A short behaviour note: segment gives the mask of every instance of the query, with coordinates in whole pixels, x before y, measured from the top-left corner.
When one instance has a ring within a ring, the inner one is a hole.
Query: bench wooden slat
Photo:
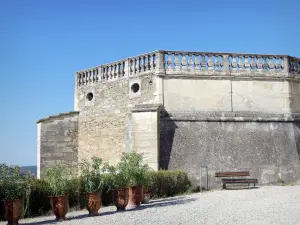
[[[215,177],[233,177],[246,176],[250,176],[250,172],[248,171],[239,171],[237,172],[217,172],[215,173]]]
[[[258,183],[258,179],[253,178],[253,179],[251,178],[249,179],[222,179],[222,183]]]

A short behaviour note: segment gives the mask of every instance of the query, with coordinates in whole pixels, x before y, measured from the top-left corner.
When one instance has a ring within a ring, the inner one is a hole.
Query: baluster
[[[136,74],[139,73],[140,62],[140,58],[137,58],[136,61],[136,66],[135,71],[136,69]]]
[[[102,66],[102,80],[105,80],[105,71],[106,71],[104,66],[103,68]]]
[[[109,66],[106,66],[106,80],[109,80],[109,74],[110,70]]]
[[[208,57],[208,71],[212,71],[213,69],[212,55],[209,54]]]
[[[109,80],[109,73],[110,69],[109,71],[109,66],[106,66],[106,80]]]
[[[92,74],[91,79],[93,83],[95,82],[96,78],[96,76],[95,69],[92,69],[91,73],[92,71]]]
[[[149,70],[148,59],[149,56],[147,56],[149,55],[145,56],[145,71],[148,71]]]
[[[207,64],[205,57],[205,54],[203,54],[202,57],[201,68],[203,71],[206,70]]]
[[[293,74],[295,71],[295,63],[293,62],[295,62],[293,58],[290,58],[290,70]]]
[[[195,57],[195,70],[199,71],[200,69],[200,62],[199,57],[197,54]]]
[[[261,61],[262,56],[257,56],[257,70],[258,72],[262,72],[263,65]]]
[[[245,71],[250,72],[251,68],[250,69],[249,56],[245,56],[245,61],[244,65],[245,67]]]
[[[140,61],[139,68],[140,72],[143,72],[144,71],[143,66],[144,68],[143,56],[139,58],[139,63]]]
[[[221,58],[222,60],[221,65],[221,69],[226,75],[228,74],[229,76],[230,72],[230,66],[229,55],[222,55]]]
[[[135,67],[136,59],[134,58],[132,59],[131,68],[131,74],[134,75],[135,73]]]
[[[269,58],[269,68],[272,73],[274,71],[274,67],[275,67],[273,62],[273,58],[271,55]]]
[[[85,77],[85,83],[88,84],[89,82],[89,72],[87,71],[84,73],[86,74]]]
[[[244,68],[243,57],[241,54],[239,57],[238,68],[239,66],[239,72],[244,72]]]
[[[104,78],[106,80],[108,80],[108,67],[107,66],[103,68],[105,69]]]
[[[195,66],[193,58],[193,56],[191,53],[189,56],[188,67],[188,69],[193,70],[194,70],[194,66]]]
[[[281,72],[282,71],[282,67],[280,61],[280,57],[276,56],[276,63],[275,64],[276,72]]]
[[[263,57],[263,69],[264,71],[268,71],[268,62],[267,61],[268,57]]]
[[[175,61],[174,62],[175,66],[175,70],[180,70],[180,66],[179,55],[178,53],[175,53]]]
[[[153,54],[152,57],[152,68],[155,69],[156,67],[156,61],[155,57],[156,59],[156,54]]]
[[[120,63],[117,63],[115,66],[116,77],[118,77],[116,78],[120,77]]]
[[[81,75],[81,85],[84,85],[85,81],[84,83],[84,72],[82,72]]]
[[[88,84],[89,76],[89,74],[87,70],[85,73],[86,75],[85,76],[86,80],[85,78],[86,82],[84,83]]]
[[[237,72],[237,68],[236,55],[232,55],[232,63],[231,64],[232,68],[232,72]]]
[[[110,67],[110,71],[109,69],[110,73],[109,75],[111,80],[113,77],[113,66],[112,65],[108,66]]]
[[[95,82],[98,82],[98,68],[96,68],[95,71]]]
[[[170,53],[169,52],[167,62],[168,66],[168,70],[172,70],[173,69],[173,65],[172,54]]]
[[[127,60],[122,63],[122,67],[121,74],[123,78],[128,72],[128,60]]]
[[[81,86],[81,73],[76,73],[77,82],[77,86]]]
[[[215,71],[220,71],[219,67],[220,67],[219,57],[217,54],[215,57],[215,64],[214,62]]]
[[[102,77],[105,81],[106,79],[106,67],[103,67],[103,77]]]
[[[187,70],[187,64],[186,59],[186,55],[182,54],[182,70]]]
[[[252,56],[251,66],[251,70],[254,71],[256,71],[257,68],[257,64],[255,60],[256,57],[254,56]]]

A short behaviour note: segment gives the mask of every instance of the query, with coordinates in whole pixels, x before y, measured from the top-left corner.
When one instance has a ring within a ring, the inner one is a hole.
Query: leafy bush
[[[11,166],[9,166],[5,164],[0,164],[0,183],[3,199],[4,200],[12,200],[19,199],[25,197],[26,191],[27,189],[26,176],[23,175],[19,166],[9,165]]]
[[[50,195],[55,196],[64,195],[68,193],[69,186],[71,181],[70,180],[71,176],[71,172],[69,169],[69,168],[62,164],[58,164],[46,170],[46,173],[45,180],[48,184],[49,185],[49,189],[48,190]]]
[[[25,201],[28,205],[28,207],[25,207],[24,216],[25,217],[31,217],[36,216],[43,215],[47,213],[51,210],[50,202],[48,196],[49,185],[43,180],[33,179],[30,182],[30,191],[29,195],[26,196]]]
[[[165,197],[173,196],[188,191],[191,186],[191,182],[189,180],[187,175],[184,171],[178,170],[159,170],[161,171],[157,171],[151,172],[151,183],[149,186],[149,190],[151,193],[152,197],[158,198]]]
[[[97,192],[101,191],[102,187],[101,175],[103,171],[103,167],[102,164],[103,160],[102,159],[97,157],[92,157],[91,161],[85,160],[79,165],[80,169],[80,174],[82,181],[82,186],[84,191],[88,193],[93,192]]]
[[[130,186],[147,186],[149,185],[151,180],[150,175],[151,168],[146,164],[143,161],[142,155],[137,153],[134,151],[128,153],[124,153],[124,154],[120,162],[118,163],[117,168],[118,173],[117,174],[116,178],[116,182],[120,182],[120,180],[123,182],[127,182],[125,185],[125,183],[121,185],[121,187],[127,185],[127,187]]]
[[[48,170],[46,179],[42,180],[35,179],[29,175],[20,175],[18,167],[14,166],[7,166],[2,164],[0,168],[0,202],[9,196],[19,196],[19,193],[23,193],[24,207],[24,217],[30,217],[44,215],[50,212],[51,208],[48,195],[53,195],[68,194],[69,200],[70,208],[77,209],[83,209],[85,206],[85,193],[87,189],[84,188],[82,177],[75,178],[70,176],[69,170],[64,166],[58,165]],[[133,154],[126,154],[116,168],[105,163],[103,165],[103,170],[109,173],[101,173],[102,205],[107,206],[112,204],[112,190],[119,187],[127,187],[130,185],[139,184],[147,187],[151,193],[152,197],[157,198],[173,196],[188,191],[191,185],[187,175],[184,171],[149,171],[149,168],[145,166],[141,163],[141,157]],[[17,177],[23,181],[26,188],[25,192],[16,190],[16,185],[9,185],[3,181],[9,176],[13,177]],[[0,204],[0,220],[3,219],[4,211],[4,204]]]

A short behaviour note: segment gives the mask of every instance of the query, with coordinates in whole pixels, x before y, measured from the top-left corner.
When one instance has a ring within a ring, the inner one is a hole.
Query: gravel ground
[[[106,207],[100,209],[100,215],[96,217],[87,217],[87,210],[67,213],[68,220],[63,222],[57,223],[63,225],[75,224],[86,225],[101,224],[112,225],[141,224],[162,225],[169,224],[173,225],[186,224],[207,224],[211,225],[218,224],[249,225],[247,224],[272,225],[295,225],[300,224],[300,185],[294,186],[273,186],[263,187],[256,189],[231,190],[215,191],[208,192],[157,200],[152,201],[148,204],[143,205],[138,209],[122,212],[116,212],[116,207]],[[54,216],[49,216],[20,220],[20,224],[57,224],[54,221]],[[1,221],[0,225],[7,224]]]

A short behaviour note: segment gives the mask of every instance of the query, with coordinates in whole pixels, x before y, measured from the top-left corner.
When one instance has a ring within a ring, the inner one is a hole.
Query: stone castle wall
[[[160,126],[161,131],[160,146],[160,166],[164,169],[184,169],[194,180],[199,186],[200,166],[204,165],[208,166],[209,174],[209,183],[211,187],[215,187],[219,185],[213,174],[218,171],[224,171],[249,170],[252,177],[258,178],[259,184],[276,183],[280,177],[286,182],[294,182],[300,179],[300,134],[299,123],[292,118],[287,122],[283,115],[280,119],[277,115],[258,114],[246,115],[246,113],[241,113],[237,116],[233,113],[209,113],[190,116],[190,114],[173,114],[171,117],[167,116],[162,116]],[[220,121],[222,116],[224,121]],[[264,119],[264,121],[258,121]]]
[[[74,173],[77,171],[78,143],[78,112],[71,112],[49,117],[45,119],[38,121],[38,136],[37,173],[38,171],[37,177],[39,178],[44,176],[46,169],[58,163],[62,163],[70,167]]]
[[[136,78],[126,79],[122,79],[112,82],[101,83],[92,87],[80,89],[77,90],[77,97],[78,107],[81,112],[79,116],[79,136],[78,145],[79,153],[78,158],[80,162],[83,158],[88,158],[94,155],[99,156],[113,164],[120,159],[122,152],[129,151],[132,146],[132,138],[130,129],[131,123],[130,108],[137,104],[146,103],[152,103],[155,101],[156,83],[156,79],[150,74]],[[138,82],[140,88],[135,94],[131,89],[131,85]],[[93,93],[93,98],[92,102],[88,101],[86,97],[88,93]]]
[[[300,113],[300,101],[298,96],[300,95],[300,82],[297,80],[286,80],[282,79],[272,80],[249,80],[227,79],[225,78],[221,80],[215,79],[200,79],[171,78],[167,79],[164,79],[164,108],[168,111],[172,112],[201,111],[235,111],[260,112],[283,113]]]
[[[38,127],[38,159],[41,169],[45,168],[44,164],[54,164],[60,160],[55,157],[59,155],[66,164],[64,149],[68,135],[62,138],[56,133],[60,130],[68,130],[71,122],[74,123],[73,130],[79,136],[70,143],[74,148],[72,167],[81,160],[96,155],[113,164],[120,159],[121,153],[134,150],[143,154],[147,161],[153,168],[172,169],[184,169],[198,183],[200,164],[208,165],[211,185],[217,185],[214,175],[214,171],[246,169],[250,170],[251,176],[258,178],[260,184],[276,182],[279,176],[286,181],[300,179],[299,170],[300,166],[298,145],[300,141],[299,133],[300,93],[300,59],[284,55],[271,55],[169,51],[157,51],[76,72],[75,111],[81,112],[72,118],[65,117],[64,122],[59,123],[55,120],[39,122]],[[49,146],[54,150],[50,155]]]

